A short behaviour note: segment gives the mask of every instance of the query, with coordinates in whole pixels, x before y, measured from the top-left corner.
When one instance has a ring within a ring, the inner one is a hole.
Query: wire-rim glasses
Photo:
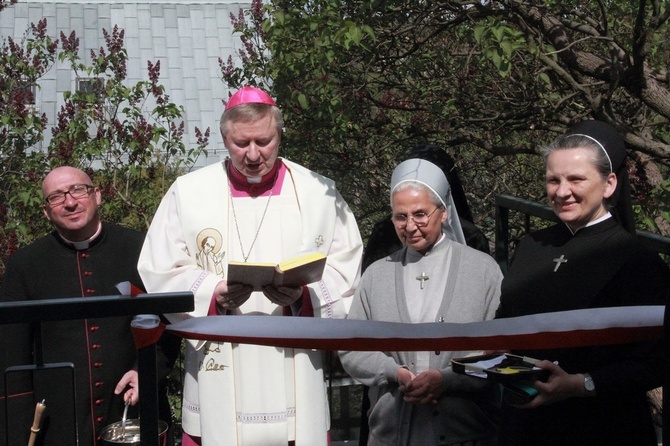
[[[392,220],[398,228],[403,228],[407,226],[409,220],[412,220],[417,227],[423,227],[427,225],[431,217],[441,206],[437,206],[433,211],[428,214],[424,212],[417,212],[413,214],[409,215],[398,213],[392,215]]]
[[[63,204],[66,200],[66,194],[68,194],[74,199],[80,199],[84,198],[88,196],[91,190],[95,188],[94,186],[85,184],[75,184],[66,191],[62,192],[56,192],[51,194],[45,198],[45,202],[52,206],[57,206]]]

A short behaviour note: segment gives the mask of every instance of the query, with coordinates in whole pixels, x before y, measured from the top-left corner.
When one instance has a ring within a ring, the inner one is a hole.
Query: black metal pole
[[[157,349],[155,344],[138,349],[138,368],[140,395],[140,437],[142,446],[159,446],[159,428],[158,403],[156,353]]]
[[[141,294],[133,297],[120,295],[116,296],[102,296],[86,298],[70,298],[24,301],[0,302],[0,324],[21,323],[36,323],[47,321],[67,320],[128,315],[172,313],[193,311],[194,307],[194,297],[192,292],[176,292],[171,293]],[[140,415],[141,421],[140,426],[141,446],[159,446],[157,374],[156,343],[138,349],[138,377],[141,395]],[[38,352],[37,362],[42,362],[42,354]],[[39,364],[43,367],[48,367],[52,365]]]

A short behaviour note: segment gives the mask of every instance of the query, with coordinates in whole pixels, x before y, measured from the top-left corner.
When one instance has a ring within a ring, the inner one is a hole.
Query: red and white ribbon
[[[661,337],[665,307],[661,306],[634,306],[626,307],[589,309],[549,313],[471,323],[426,323],[412,324],[388,322],[313,318],[305,317],[241,316],[208,316],[189,319],[167,326],[166,329],[182,337],[190,339],[307,349],[366,351],[454,351],[479,350],[543,349],[615,344],[655,340]]]

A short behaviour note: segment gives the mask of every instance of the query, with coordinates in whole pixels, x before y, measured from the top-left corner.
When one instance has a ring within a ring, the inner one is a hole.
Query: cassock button
[[[94,365],[94,367],[98,368],[102,366],[104,364],[101,362],[95,362]]]
[[[101,347],[100,344],[93,344],[92,347],[94,349],[99,349]]]
[[[99,381],[94,384],[96,388],[97,387],[102,387],[104,383]]]
[[[97,417],[96,420],[97,424],[98,423],[102,422],[103,418],[104,417]]]
[[[94,273],[90,271],[85,271],[84,274],[86,276],[90,276]]]
[[[86,258],[90,256],[86,253],[81,253],[81,257],[84,258]]]
[[[102,403],[102,399],[97,399],[95,402],[96,405],[100,406]]]
[[[89,294],[91,294],[95,292],[95,289],[89,289],[91,288],[87,289],[86,288],[86,293]]]
[[[91,326],[90,329],[91,332],[96,331],[100,328],[97,326]]]

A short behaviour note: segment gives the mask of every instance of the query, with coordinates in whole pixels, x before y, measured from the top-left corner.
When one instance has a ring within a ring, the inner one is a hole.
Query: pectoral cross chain
[[[428,280],[429,280],[430,277],[424,272],[422,272],[421,275],[416,277],[417,278],[415,279],[420,281],[420,288],[423,289],[424,289],[424,282]]]

